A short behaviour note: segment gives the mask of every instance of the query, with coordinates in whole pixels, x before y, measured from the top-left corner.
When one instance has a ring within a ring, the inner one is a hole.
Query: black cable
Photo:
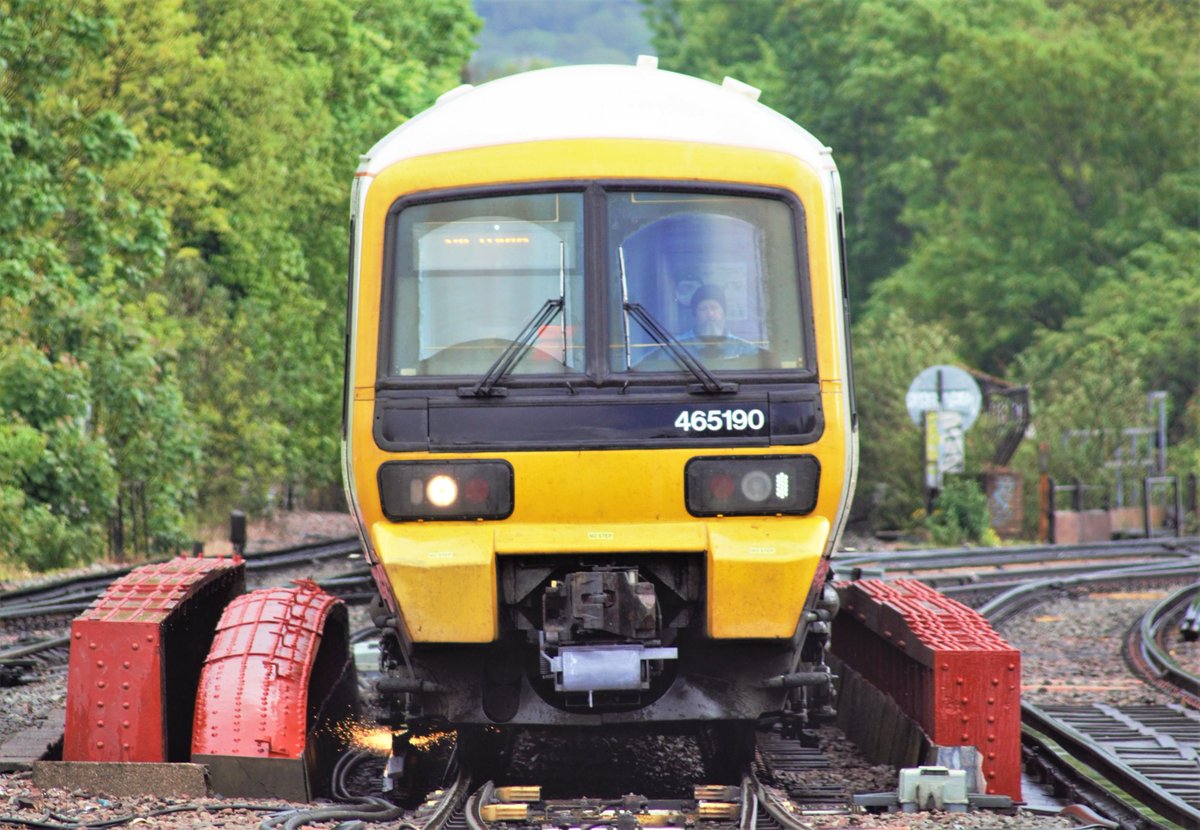
[[[366,759],[371,757],[371,753],[363,750],[356,750],[342,754],[335,763],[331,778],[331,791],[334,798],[346,804],[290,810],[266,818],[259,824],[260,830],[298,830],[311,823],[338,821],[347,824],[346,830],[356,824],[397,820],[404,816],[404,809],[383,798],[374,796],[355,796],[350,792],[347,782],[351,771]],[[401,820],[397,826],[406,830],[417,830],[417,826],[406,820]]]
[[[357,800],[355,805],[342,805],[289,811],[268,817],[260,823],[260,830],[298,830],[311,823],[334,821],[347,822],[360,821],[364,823],[399,820],[404,814],[404,809],[382,798],[372,797],[364,797]],[[401,820],[397,826],[406,830],[418,830],[417,826],[406,820]]]

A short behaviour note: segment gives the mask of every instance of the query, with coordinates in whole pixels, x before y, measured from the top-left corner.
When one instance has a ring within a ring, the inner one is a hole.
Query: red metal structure
[[[92,606],[72,623],[68,677],[64,761],[185,761],[189,758],[193,704],[202,661],[212,640],[216,619],[232,598],[243,590],[243,566],[240,560],[181,558],[144,566],[114,582]]]
[[[192,745],[193,761],[208,765],[214,789],[222,793],[307,800],[324,780],[315,776],[321,736],[312,734],[318,724],[347,720],[354,712],[354,674],[348,651],[347,618],[344,604],[309,581],[300,581],[295,588],[261,589],[233,600],[222,615],[198,684]]]
[[[225,795],[309,799],[325,778],[316,776],[318,761],[335,753],[322,751],[337,741],[335,730],[317,727],[352,717],[355,711],[355,680],[344,604],[307,580],[292,588],[263,589],[245,595],[243,560],[181,558],[140,567],[111,585],[92,607],[73,622],[63,759],[75,762],[194,762],[208,765],[213,789]]]
[[[994,631],[986,619],[971,609],[914,580],[863,580],[837,585],[842,598],[842,610],[833,626],[832,650],[870,682],[893,697],[904,712],[921,726],[933,743],[943,746],[976,746],[981,756],[988,793],[1021,800],[1020,769],[1020,653]]]

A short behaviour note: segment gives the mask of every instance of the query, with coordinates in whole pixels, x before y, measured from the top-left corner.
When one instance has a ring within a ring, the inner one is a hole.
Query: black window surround
[[[464,383],[478,379],[469,375],[401,377],[387,374],[392,335],[399,212],[410,206],[494,196],[559,193],[582,193],[584,198],[584,237],[585,371],[577,373],[508,375],[501,385],[517,394],[567,388],[572,395],[607,388],[656,388],[665,393],[695,385],[695,378],[686,370],[634,373],[613,371],[608,364],[607,346],[612,325],[608,276],[613,270],[610,262],[607,197],[609,193],[659,192],[767,198],[787,204],[793,220],[801,329],[807,365],[798,369],[770,369],[720,370],[720,378],[755,385],[808,385],[818,380],[804,209],[797,196],[785,190],[765,187],[656,180],[605,180],[588,181],[570,180],[534,184],[460,188],[410,194],[399,198],[388,211],[384,250],[379,335],[377,346],[377,391],[423,390],[434,397],[454,397]]]

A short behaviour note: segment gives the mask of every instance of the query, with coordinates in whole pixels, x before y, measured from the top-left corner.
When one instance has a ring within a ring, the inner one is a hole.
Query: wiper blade
[[[505,378],[527,353],[542,328],[550,322],[564,307],[565,302],[563,296],[548,299],[491,365],[480,381],[473,386],[459,387],[458,394],[462,397],[486,397],[505,393],[497,384]]]
[[[662,347],[666,348],[671,355],[700,381],[705,391],[715,394],[736,392],[739,388],[737,383],[720,381],[672,334],[659,323],[640,303],[624,302],[623,307],[626,312],[632,315],[653,339]]]

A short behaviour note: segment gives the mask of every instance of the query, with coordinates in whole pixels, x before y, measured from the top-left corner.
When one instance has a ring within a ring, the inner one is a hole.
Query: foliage
[[[910,527],[913,512],[923,503],[922,430],[912,423],[905,402],[905,394],[913,378],[927,366],[956,362],[954,339],[943,326],[935,325],[919,326],[901,309],[889,317],[866,320],[854,329],[855,389],[860,429],[860,472],[853,515],[866,520],[876,529],[900,529]]]
[[[52,567],[97,556],[122,498],[145,486],[147,546],[168,549],[183,542],[190,522],[231,508],[268,509],[285,495],[336,489],[348,186],[358,152],[460,81],[480,25],[468,0],[251,0],[237,5],[191,0],[0,0],[0,556]],[[1200,467],[1200,148],[1194,137],[1200,109],[1200,15],[1195,4],[1148,0],[1023,0],[966,4],[945,0],[744,0],[641,0],[664,67],[712,78],[733,75],[764,89],[763,99],[835,147],[846,193],[863,461],[858,507],[879,526],[907,522],[919,501],[918,435],[902,406],[903,389],[926,364],[961,361],[1033,386],[1037,432],[1055,476],[1092,475],[1113,453],[1112,429],[1147,423],[1145,392],[1169,391],[1173,465],[1184,474]],[[516,33],[531,4],[481,2],[493,35],[509,31],[523,52],[554,61],[580,58],[595,38],[629,56],[596,52],[596,60],[630,60],[641,25],[617,3],[582,2],[541,7],[543,25],[567,54]],[[1020,462],[1031,476],[1037,463],[1027,448]]]
[[[913,325],[944,327],[953,335],[959,357],[969,365],[1033,387],[1036,435],[1048,446],[1051,470],[1099,479],[1113,440],[1083,441],[1068,434],[1147,425],[1145,392],[1164,388],[1170,393],[1173,458],[1182,473],[1196,468],[1198,385],[1196,294],[1196,234],[1200,226],[1200,147],[1194,131],[1200,112],[1200,13],[1195,5],[1136,0],[1027,0],[965,4],[944,0],[851,0],[841,3],[693,0],[644,0],[664,66],[717,80],[730,73],[763,89],[763,101],[792,117],[834,148],[844,182],[852,295],[856,308],[856,374],[869,376],[877,356],[862,345],[879,335],[873,326],[904,309]],[[861,480],[867,487],[895,453],[864,425]],[[1023,453],[1030,474],[1038,463]]]
[[[261,0],[235,5],[179,0],[150,4],[129,0],[0,0],[0,424],[0,554],[44,567],[83,561],[100,553],[121,499],[145,490],[146,545],[168,549],[184,542],[188,517],[239,505],[262,508],[286,488],[331,488],[338,478],[337,421],[340,407],[347,197],[356,157],[380,136],[458,81],[477,25],[465,0]]]
[[[0,78],[0,177],[5,197],[0,205],[0,356],[0,410],[6,422],[0,498],[4,517],[0,553],[42,568],[86,560],[101,552],[120,483],[134,479],[159,484],[157,503],[146,507],[147,530],[159,544],[168,545],[178,538],[183,504],[190,489],[190,467],[171,449],[178,446],[186,460],[191,450],[179,407],[163,401],[177,400],[179,392],[168,354],[154,339],[161,316],[139,291],[149,275],[161,267],[166,233],[158,211],[109,186],[108,174],[137,151],[137,141],[118,114],[106,108],[86,106],[66,91],[73,68],[99,54],[114,22],[106,14],[82,12],[71,3],[0,3],[0,62],[7,68]]]
[[[964,357],[989,371],[1003,372],[1039,332],[1059,330],[1088,294],[1104,286],[1139,235],[1127,229],[1142,225],[1141,205],[1160,188],[1173,186],[1181,172],[1196,169],[1196,143],[1179,140],[1200,109],[1194,67],[1184,72],[1166,57],[1159,27],[1128,27],[1117,21],[1090,22],[1068,7],[1056,13],[1033,6],[1018,27],[995,30],[969,28],[956,32],[934,75],[944,103],[919,122],[918,129],[933,139],[915,147],[904,163],[907,173],[905,219],[916,231],[910,259],[881,285],[874,296],[888,307],[899,301],[923,318],[951,319],[964,344]]]
[[[355,157],[408,113],[421,109],[454,83],[468,56],[474,24],[463,1],[411,0],[407,3],[312,0],[299,4],[274,0],[217,8],[194,2],[154,4],[109,0],[122,23],[110,43],[109,58],[79,81],[78,95],[90,88],[131,121],[148,151],[129,172],[142,194],[167,209],[173,235],[165,266],[152,284],[188,321],[176,331],[181,371],[199,433],[208,441],[200,458],[199,498],[210,514],[235,506],[263,510],[284,490],[330,488],[338,481],[337,445],[344,296],[345,204]],[[147,162],[161,177],[146,176]]]
[[[986,496],[976,480],[968,478],[948,477],[934,502],[933,510],[925,521],[934,544],[945,547],[961,545],[967,543],[998,544],[998,538],[990,526],[990,517]]]
[[[575,0],[567,4],[559,0],[475,0],[474,7],[483,21],[478,50],[471,62],[469,72],[472,82],[477,83],[521,71],[569,63],[599,64],[604,63],[631,64],[637,55],[649,52],[649,34],[645,20],[638,13],[638,0]]]
[[[1171,232],[1162,241],[1148,244],[1126,258],[1108,281],[1088,296],[1079,312],[1060,331],[1046,333],[1022,355],[1017,371],[1034,381],[1037,409],[1038,438],[1050,449],[1047,473],[1061,481],[1077,477],[1093,485],[1112,485],[1116,461],[1124,460],[1123,476],[1140,477],[1147,467],[1136,462],[1124,429],[1152,425],[1155,417],[1147,402],[1147,392],[1165,390],[1174,415],[1169,435],[1174,471],[1182,475],[1200,470],[1200,458],[1194,454],[1200,432],[1194,414],[1200,404],[1200,283],[1194,278],[1200,265],[1200,232]],[[1155,453],[1149,436],[1139,445],[1142,459]],[[1025,472],[1033,474],[1031,458]]]

